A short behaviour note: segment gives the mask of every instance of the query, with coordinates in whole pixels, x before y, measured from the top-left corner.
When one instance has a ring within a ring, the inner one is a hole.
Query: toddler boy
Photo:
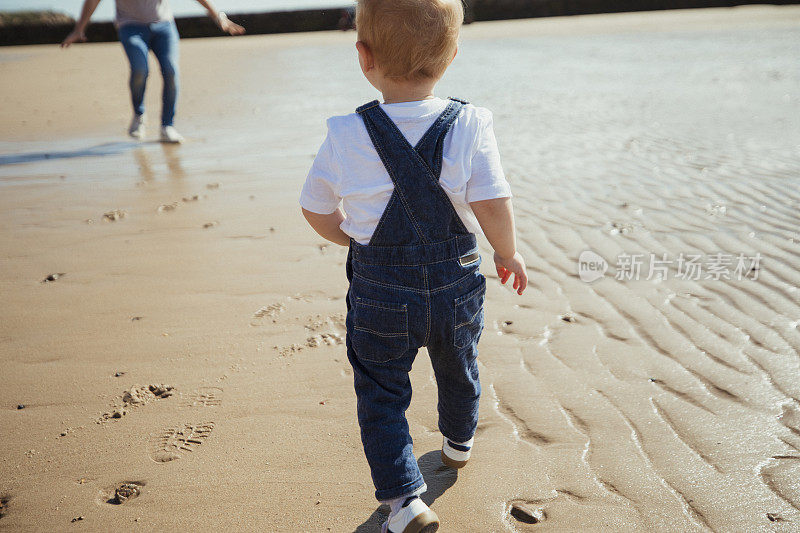
[[[497,273],[503,284],[514,274],[513,288],[521,295],[527,286],[526,267],[516,248],[510,188],[503,175],[489,111],[455,99],[437,99],[432,92],[456,54],[463,11],[460,0],[359,0],[356,15],[358,60],[365,78],[384,95],[382,104],[375,100],[358,108],[354,114],[328,119],[328,134],[307,177],[300,200],[307,221],[322,237],[349,248],[347,263],[347,354],[353,369],[361,438],[379,501],[390,504],[391,514],[382,531],[394,533],[432,533],[438,529],[439,519],[419,497],[426,487],[414,455],[405,413],[412,395],[409,373],[419,347],[427,347],[437,381],[439,425],[443,437],[442,462],[457,469],[467,465],[477,424],[480,389],[477,364],[477,345],[483,326],[483,306],[486,282],[479,270],[480,259],[475,234],[483,232],[492,246]]]

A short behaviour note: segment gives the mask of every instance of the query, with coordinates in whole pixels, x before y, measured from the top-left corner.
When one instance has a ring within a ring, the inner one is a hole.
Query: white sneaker
[[[399,510],[396,514],[390,516],[388,521],[383,524],[382,529],[382,533],[433,533],[437,531],[439,527],[439,520],[437,515],[418,497],[409,498],[410,502]]]
[[[134,114],[130,124],[128,132],[131,137],[138,139],[142,139],[145,134],[145,124],[144,115],[138,115]]]
[[[161,130],[161,134],[160,141],[166,143],[175,143],[173,144],[181,143],[185,140],[183,136],[178,133],[176,129],[172,126],[162,126]]]
[[[443,440],[441,455],[442,462],[447,466],[458,469],[464,467],[467,463],[471,454],[471,448],[473,444],[474,438],[464,443],[457,443],[444,437]]]

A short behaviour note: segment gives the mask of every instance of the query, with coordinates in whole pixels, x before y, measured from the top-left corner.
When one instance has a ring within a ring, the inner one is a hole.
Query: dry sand
[[[488,296],[480,360],[484,393],[474,458],[458,475],[439,463],[433,374],[423,350],[413,371],[414,399],[409,414],[417,454],[444,532],[635,530],[798,531],[800,527],[800,239],[799,8],[762,7],[484,23],[465,28],[462,49],[440,93],[463,96],[493,109],[500,147],[516,197],[520,245],[530,264],[531,289],[520,299],[498,283],[487,260]],[[351,32],[183,41],[179,125],[190,141],[181,147],[127,141],[126,67],[118,44],[0,49],[0,388],[0,531],[120,530],[377,531],[386,511],[377,505],[358,437],[352,379],[342,344],[345,250],[321,242],[300,218],[295,199],[329,117],[375,97],[356,69]],[[578,255],[591,248],[613,266],[619,253],[762,254],[758,280],[679,280],[673,265],[666,280],[580,282],[575,271]],[[528,526],[509,513],[514,502],[545,511],[545,521]],[[154,75],[148,95],[149,110],[158,110],[159,77]],[[124,218],[103,217],[114,209]]]

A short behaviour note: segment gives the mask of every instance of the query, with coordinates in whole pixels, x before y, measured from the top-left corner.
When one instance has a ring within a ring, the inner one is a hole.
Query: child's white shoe
[[[439,523],[438,516],[418,497],[410,497],[402,508],[400,508],[396,514],[390,515],[389,520],[382,525],[382,533],[433,533],[437,531],[439,527]]]
[[[145,134],[144,115],[140,115],[134,114],[130,124],[128,132],[131,137],[138,139],[142,139]]]
[[[179,134],[176,129],[172,126],[163,126],[161,129],[161,142],[168,143],[178,144],[184,142],[184,137]]]
[[[459,469],[465,466],[469,460],[474,439],[471,439],[463,443],[457,443],[444,437],[441,453],[441,457],[443,464],[452,468]]]

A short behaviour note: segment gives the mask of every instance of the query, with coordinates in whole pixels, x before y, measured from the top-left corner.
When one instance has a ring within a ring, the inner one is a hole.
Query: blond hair
[[[459,32],[464,16],[461,0],[357,0],[356,27],[359,40],[365,43],[371,50],[376,62],[386,77],[413,80],[441,77],[451,61],[456,51]]]

